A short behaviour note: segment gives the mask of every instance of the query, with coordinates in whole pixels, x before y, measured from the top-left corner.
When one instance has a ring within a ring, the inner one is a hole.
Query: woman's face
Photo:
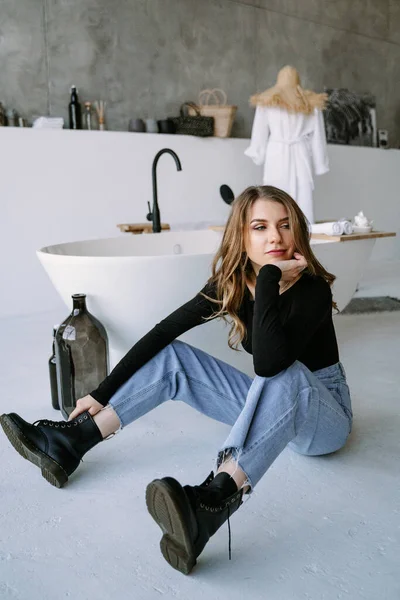
[[[287,210],[284,205],[271,200],[261,199],[257,199],[253,204],[248,212],[247,221],[245,228],[245,249],[256,275],[262,266],[279,261],[292,259],[295,248],[292,234],[289,227],[289,219]],[[279,249],[282,252],[272,252]]]

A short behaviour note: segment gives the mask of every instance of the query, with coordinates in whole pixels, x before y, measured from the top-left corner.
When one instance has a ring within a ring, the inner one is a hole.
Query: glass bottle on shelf
[[[70,129],[82,129],[81,108],[78,98],[78,94],[77,89],[74,84],[71,88],[71,94],[69,106],[69,121]]]
[[[7,109],[6,111],[6,115],[7,125],[10,127],[17,127],[18,125],[18,116],[17,112],[13,109]]]
[[[84,127],[86,130],[90,130],[94,129],[93,124],[93,115],[92,106],[91,102],[86,101],[84,104]]]
[[[57,367],[57,381],[59,404],[62,415],[67,420],[76,405],[76,401],[85,396],[98,386],[108,373],[109,362],[108,353],[108,339],[104,326],[86,309],[86,294],[73,294],[73,309],[69,316],[61,324],[57,330],[55,338],[55,348]]]
[[[4,107],[2,103],[0,101],[0,126],[5,126],[6,124],[6,112]]]

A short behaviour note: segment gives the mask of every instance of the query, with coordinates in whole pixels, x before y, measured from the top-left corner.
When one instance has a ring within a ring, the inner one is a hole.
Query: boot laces
[[[228,526],[228,550],[229,560],[231,560],[231,536],[230,517],[230,507],[228,504],[228,520],[227,518]]]
[[[62,429],[74,427],[81,423],[88,418],[87,415],[82,415],[69,422],[67,421],[54,421],[47,419],[38,420],[33,423],[34,426],[39,425],[48,426]]]
[[[232,538],[230,522],[231,510],[231,503],[237,499],[237,495],[229,500],[223,501],[221,505],[217,506],[211,506],[207,505],[200,501],[200,507],[211,512],[219,512],[225,509],[229,510],[228,511],[228,516],[227,520],[228,526],[228,552],[229,560],[231,560],[232,554],[232,543],[231,545]],[[199,490],[195,488],[204,487],[202,486],[196,486],[192,489],[194,489],[196,495],[199,499]],[[205,487],[208,487],[209,483],[208,481],[205,485]]]

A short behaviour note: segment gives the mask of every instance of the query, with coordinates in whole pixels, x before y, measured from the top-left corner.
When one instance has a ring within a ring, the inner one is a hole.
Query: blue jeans
[[[247,476],[246,484],[253,488],[286,446],[303,455],[321,455],[331,453],[344,446],[352,427],[351,401],[344,368],[340,362],[312,373],[302,362],[295,361],[291,366],[272,377],[257,376],[253,379],[232,366],[184,342],[176,340],[161,351],[136,372],[108,401],[120,419],[121,429],[162,403],[170,399],[183,401],[202,413],[216,420],[232,426],[229,436],[220,449],[217,459],[217,468],[228,456],[235,461]]]

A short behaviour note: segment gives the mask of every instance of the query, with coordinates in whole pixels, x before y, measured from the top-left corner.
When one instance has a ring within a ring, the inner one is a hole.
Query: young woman
[[[233,427],[218,452],[216,476],[213,472],[198,486],[182,485],[172,477],[153,480],[146,488],[147,509],[163,532],[160,545],[163,556],[171,566],[186,574],[191,571],[208,540],[242,503],[243,494],[249,494],[285,446],[305,455],[324,455],[342,448],[351,430],[352,422],[351,400],[344,369],[340,361],[332,316],[333,303],[331,288],[335,276],[327,272],[315,257],[310,246],[307,220],[295,201],[284,192],[271,186],[248,187],[234,202],[220,247],[213,261],[212,275],[203,289],[193,298],[159,323],[132,348],[97,389],[78,401],[67,422],[40,420],[31,425],[14,413],[1,416],[0,422],[11,443],[19,453],[41,469],[43,477],[60,488],[77,467],[85,452],[155,407],[169,399],[184,401],[204,414]],[[202,351],[175,339],[189,329],[218,317],[229,320],[231,327],[228,343],[234,349],[240,344],[253,356],[255,379]]]

